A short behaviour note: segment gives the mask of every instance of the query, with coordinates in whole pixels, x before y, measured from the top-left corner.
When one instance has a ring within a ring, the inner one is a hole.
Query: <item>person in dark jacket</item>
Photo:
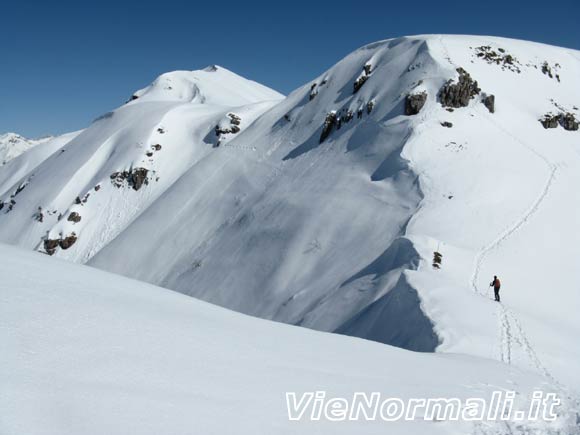
[[[500,297],[499,293],[501,286],[500,280],[499,280],[497,276],[494,276],[494,278],[492,282],[490,284],[490,288],[492,285],[494,289],[495,301],[500,302]]]

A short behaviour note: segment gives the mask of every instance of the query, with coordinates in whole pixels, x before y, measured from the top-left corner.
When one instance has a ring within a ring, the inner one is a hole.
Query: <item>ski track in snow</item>
[[[549,175],[540,194],[529,209],[513,224],[501,233],[499,237],[483,248],[476,257],[471,283],[472,288],[476,294],[486,297],[486,293],[478,290],[477,284],[482,266],[489,254],[500,248],[502,244],[514,234],[533,217],[547,197],[556,177],[557,167],[544,156],[517,137],[488,114],[478,110],[490,123],[543,161],[549,171]],[[563,391],[563,387],[541,362],[524,329],[519,319],[513,310],[500,303],[498,308],[500,352],[500,360],[508,364],[512,363],[514,343],[520,344],[532,365],[545,377]],[[440,36],[439,41],[441,45],[444,57],[454,68],[459,68],[452,60],[444,42]]]
[[[497,238],[479,252],[475,260],[474,272],[472,276],[471,285],[474,291],[482,296],[486,294],[479,291],[477,285],[483,264],[488,256],[494,251],[499,249],[501,245],[529,221],[538,210],[548,195],[556,176],[557,167],[546,158],[512,134],[497,122],[484,114],[487,120],[512,138],[518,143],[540,158],[546,165],[549,170],[549,175],[540,194],[529,209],[513,224]],[[500,359],[511,365],[514,336],[514,331],[517,331],[518,341],[522,346],[532,365],[541,373],[556,383],[554,378],[540,361],[523,328],[515,313],[501,303],[498,308],[498,313],[500,333]]]

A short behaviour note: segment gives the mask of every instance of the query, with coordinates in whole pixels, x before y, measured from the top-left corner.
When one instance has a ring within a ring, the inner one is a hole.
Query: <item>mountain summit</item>
[[[0,184],[0,240],[153,283],[252,315],[316,329],[354,335],[417,351],[457,352],[489,357],[537,371],[552,383],[579,391],[580,379],[575,366],[580,358],[579,327],[575,310],[580,305],[578,261],[580,257],[580,205],[574,200],[580,180],[580,85],[580,52],[528,42],[493,37],[428,35],[387,40],[364,46],[286,97],[219,67],[192,72],[179,71],[162,75],[123,106],[107,114],[27,172],[12,173],[10,164],[0,170],[0,176],[9,181]],[[487,293],[494,274],[502,279],[502,304],[495,303]]]

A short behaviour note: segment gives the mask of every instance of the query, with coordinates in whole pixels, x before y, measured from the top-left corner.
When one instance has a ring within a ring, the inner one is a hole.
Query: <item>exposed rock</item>
[[[446,121],[442,122],[441,123],[442,126],[448,128],[450,128],[454,125],[450,122]]]
[[[135,191],[138,191],[144,184],[148,184],[147,176],[148,170],[144,168],[135,168],[130,175],[129,180],[128,178],[129,183]]]
[[[309,100],[309,101],[313,100],[318,94],[317,85],[315,82],[314,85],[313,83],[310,89]]]
[[[81,198],[78,195],[75,199],[74,203],[77,205],[81,204],[82,202]]]
[[[99,191],[101,187],[101,185],[99,184],[95,186],[94,189],[95,191]]]
[[[59,245],[60,241],[60,239],[45,239],[43,245],[44,243],[44,250],[45,250],[47,254],[52,255],[55,253],[56,249]]]
[[[373,100],[372,100],[368,102],[366,107],[367,109],[367,114],[370,114],[372,111],[375,105],[375,101]]]
[[[556,128],[558,127],[559,123],[559,115],[546,114],[543,118],[539,120],[542,124],[545,129]]]
[[[241,118],[233,113],[228,113],[227,115],[230,119],[230,126],[216,125],[215,130],[216,134],[218,137],[225,134],[237,134],[241,130],[239,126],[241,123]]]
[[[363,70],[362,75],[360,75],[355,81],[353,87],[354,87],[353,92],[353,94],[357,92],[364,84],[368,79],[369,78],[372,71],[372,67],[370,64],[366,64],[363,66]]]
[[[352,111],[351,110],[347,110],[343,118],[344,118],[344,122],[348,123],[349,122],[352,120],[354,115]]]
[[[330,134],[334,128],[337,124],[337,117],[336,112],[332,111],[332,112],[328,113],[326,117],[324,122],[323,127],[320,138],[319,143],[322,143]]]
[[[570,113],[567,113],[563,114],[563,113],[559,115],[559,122],[562,127],[566,130],[571,131],[577,131],[579,128],[579,121],[576,119],[574,114]]]
[[[356,79],[353,85],[354,89],[353,88],[353,93],[357,93],[367,80],[368,80],[369,76],[365,75],[363,75]]]
[[[154,146],[153,144],[151,148],[155,151],[160,151],[162,148],[163,147],[159,144],[155,144]]]
[[[493,95],[487,95],[482,99],[483,103],[490,113],[494,113],[495,111],[495,96]]]
[[[439,99],[443,107],[452,107],[454,108],[467,107],[471,99],[473,99],[475,95],[479,94],[481,90],[478,86],[477,81],[472,79],[469,73],[462,68],[457,68],[457,72],[460,74],[456,84],[453,80],[450,80],[444,84],[439,93]]]
[[[69,235],[63,239],[59,239],[59,246],[64,250],[68,249],[69,248],[77,241],[77,237],[75,233],[74,232]]]
[[[552,70],[551,69],[547,61],[542,64],[541,70],[543,74],[547,75],[551,78],[553,78]]]
[[[77,223],[81,221],[81,215],[76,212],[71,212],[68,217],[67,220],[71,222]]]
[[[147,157],[151,157],[153,156],[153,152],[152,151],[148,151],[147,153],[146,151],[146,155]]]
[[[408,94],[405,99],[405,115],[409,116],[418,114],[425,104],[427,100],[427,92],[420,92],[422,93]]]
[[[475,48],[475,53],[477,57],[483,60],[489,64],[495,64],[499,66],[504,70],[507,69],[513,72],[521,73],[519,66],[520,64],[516,58],[510,54],[506,53],[506,50],[502,48],[498,48],[498,53],[490,46],[481,46]]]
[[[157,131],[159,134],[163,134],[165,133],[165,129],[161,127],[157,129]]]
[[[132,190],[138,191],[143,185],[143,184],[147,185],[149,181],[147,177],[148,173],[148,169],[142,168],[135,168],[130,171],[116,172],[112,173],[110,177],[112,182],[114,186],[120,188],[126,183],[134,189]]]
[[[43,212],[42,207],[38,207],[38,211],[35,217],[35,218],[37,221],[42,223],[44,219],[44,215]]]

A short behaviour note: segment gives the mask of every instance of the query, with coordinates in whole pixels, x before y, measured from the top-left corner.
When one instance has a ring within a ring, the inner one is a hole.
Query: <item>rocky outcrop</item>
[[[71,222],[77,223],[81,221],[81,217],[79,213],[75,212],[71,212],[68,217],[67,220]]]
[[[115,172],[110,176],[111,181],[114,186],[119,188],[124,186],[126,184],[131,187],[137,192],[143,185],[148,185],[149,182],[148,175],[149,170],[144,168],[135,168],[129,171]]]
[[[77,241],[77,237],[75,233],[74,232],[59,241],[59,245],[61,249],[65,250],[69,248]]]
[[[448,128],[454,127],[453,126],[453,124],[451,122],[445,121],[443,122],[441,122],[441,126]]]
[[[472,79],[469,73],[462,68],[456,68],[459,75],[457,82],[450,80],[446,82],[440,90],[439,95],[439,100],[443,107],[449,107],[454,108],[467,107],[469,103],[481,90],[478,86],[478,82]]]
[[[78,240],[76,233],[72,232],[72,233],[64,237],[60,237],[59,239],[50,239],[48,238],[44,240],[43,244],[45,252],[49,255],[53,255],[58,247],[64,250],[68,249]]]
[[[579,129],[580,122],[573,113],[567,112],[569,113],[562,113],[555,115],[551,113],[545,114],[544,117],[539,120],[545,129],[557,128],[558,126],[562,126],[565,130],[570,131],[578,131]]]
[[[422,93],[408,94],[405,99],[405,115],[409,116],[418,114],[425,104],[427,100],[427,92],[420,92]]]
[[[60,239],[45,239],[43,245],[44,245],[44,249],[47,254],[52,255],[55,253],[56,249],[59,245]]]
[[[338,123],[337,116],[335,111],[331,111],[333,112],[328,113],[325,119],[319,141],[319,143],[321,143],[327,138]]]
[[[486,95],[482,100],[484,106],[488,109],[490,113],[495,113],[495,96],[493,95]]]
[[[372,66],[369,64],[365,64],[363,68],[362,74],[356,79],[353,85],[353,94],[358,92],[360,89],[369,78],[372,72]]]
[[[512,55],[506,52],[506,50],[502,48],[497,48],[497,51],[490,46],[479,46],[474,49],[476,57],[484,61],[489,64],[494,64],[500,66],[504,70],[509,70],[513,72],[520,73],[521,71],[519,61]]]
[[[311,101],[318,95],[317,84],[315,83],[311,85],[309,96],[309,101]]]
[[[560,114],[559,117],[559,121],[561,126],[566,130],[571,131],[575,131],[579,130],[579,122],[575,117],[575,115],[571,113],[566,113],[564,114]]]
[[[557,115],[546,114],[543,118],[539,120],[545,129],[556,128],[558,127],[559,123],[559,116]]]
[[[139,98],[138,96],[133,94],[125,103],[126,104]]]
[[[241,118],[233,113],[228,113],[227,115],[230,119],[229,126],[219,125],[215,127],[216,136],[220,136],[226,134],[231,134],[229,133],[235,134],[240,131]]]

